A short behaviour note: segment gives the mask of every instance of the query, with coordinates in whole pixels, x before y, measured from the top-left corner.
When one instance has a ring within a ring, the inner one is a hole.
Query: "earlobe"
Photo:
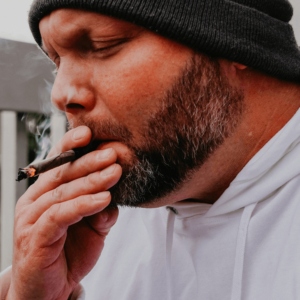
[[[236,62],[228,61],[230,60],[220,58],[218,61],[222,69],[224,70],[227,75],[232,74],[236,74],[236,71],[239,71],[244,70],[249,67],[246,67],[248,66]]]
[[[241,70],[243,70],[247,68],[248,67],[244,65],[239,63],[234,62],[233,65],[236,69]]]

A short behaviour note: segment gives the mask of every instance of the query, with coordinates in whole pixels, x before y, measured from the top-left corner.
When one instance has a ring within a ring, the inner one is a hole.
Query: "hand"
[[[110,193],[105,191],[117,183],[121,176],[122,171],[120,166],[116,164],[117,154],[113,149],[94,151],[73,162],[52,170],[42,175],[38,179],[19,200],[16,207],[14,237],[14,248],[11,285],[8,294],[7,299],[45,300],[49,299],[62,300],[67,300],[69,296],[76,288],[81,280],[95,265],[103,249],[105,237],[116,221],[118,213],[118,209],[105,209],[110,202]],[[83,125],[66,134],[51,152],[49,156],[78,147],[82,147],[88,144],[91,138],[91,130]]]

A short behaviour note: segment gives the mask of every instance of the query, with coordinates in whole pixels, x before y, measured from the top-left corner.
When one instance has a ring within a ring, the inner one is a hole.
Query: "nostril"
[[[70,103],[66,105],[66,108],[69,109],[84,109],[85,107],[79,104],[75,103]]]

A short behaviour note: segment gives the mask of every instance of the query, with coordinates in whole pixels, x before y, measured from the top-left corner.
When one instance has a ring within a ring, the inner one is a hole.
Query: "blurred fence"
[[[30,126],[36,128],[36,123],[30,124],[26,118],[21,118],[27,113],[35,113],[36,115],[47,114],[49,117],[49,124],[52,142],[57,142],[66,131],[66,120],[64,116],[60,114],[54,114],[50,101],[50,95],[52,86],[54,79],[53,70],[53,66],[43,53],[35,45],[30,44],[0,39],[0,63],[1,67],[0,72],[0,171],[1,180],[0,189],[1,210],[0,219],[1,228],[0,251],[0,269],[3,270],[12,263],[12,250],[13,232],[14,212],[16,201],[25,191],[28,185],[26,181],[18,183],[15,181],[17,174],[18,167],[24,167],[28,165],[30,161],[30,134],[39,134],[36,132],[30,132]]]

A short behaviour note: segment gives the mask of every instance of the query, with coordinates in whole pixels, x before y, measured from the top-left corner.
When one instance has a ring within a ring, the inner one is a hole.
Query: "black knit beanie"
[[[39,22],[43,17],[60,8],[71,8],[87,10],[119,18],[144,27],[154,32],[183,44],[207,55],[219,57],[240,63],[261,71],[280,79],[300,83],[300,50],[296,42],[293,30],[289,23],[293,14],[293,8],[287,0],[34,0],[29,13],[29,24],[35,40],[41,47],[41,36],[39,30]]]

